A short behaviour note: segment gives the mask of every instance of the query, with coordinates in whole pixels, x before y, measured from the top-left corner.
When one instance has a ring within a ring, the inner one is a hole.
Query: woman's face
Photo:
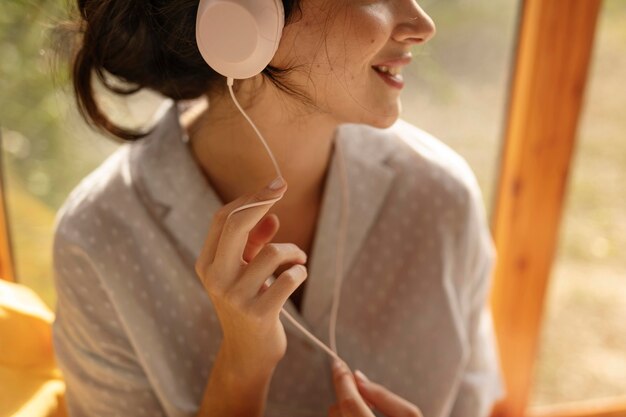
[[[385,62],[407,56],[412,45],[425,42],[435,35],[435,23],[419,6],[415,0],[301,0],[302,17],[284,28],[281,43],[270,65],[280,68],[302,66],[289,74],[289,82],[304,89],[320,108],[329,113],[340,123],[362,123],[381,128],[387,128],[396,121],[401,111],[400,95],[401,89],[385,81],[390,75],[382,76],[373,67]],[[407,63],[394,64],[396,69],[404,67]]]

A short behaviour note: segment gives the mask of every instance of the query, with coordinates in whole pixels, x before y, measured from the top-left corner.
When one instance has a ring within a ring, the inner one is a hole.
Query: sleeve
[[[92,260],[78,245],[68,243],[59,236],[55,236],[53,256],[54,280],[57,296],[53,326],[53,345],[57,363],[62,372],[66,386],[65,398],[69,417],[144,416],[165,416],[164,412],[134,352],[112,303],[103,286]]]
[[[473,182],[466,237],[469,257],[468,264],[469,290],[467,298],[467,338],[470,348],[470,356],[462,375],[457,396],[453,405],[450,417],[488,417],[495,402],[504,397],[506,392],[503,378],[501,373],[499,355],[488,297],[490,293],[492,274],[497,254],[486,219],[485,211],[477,184]]]

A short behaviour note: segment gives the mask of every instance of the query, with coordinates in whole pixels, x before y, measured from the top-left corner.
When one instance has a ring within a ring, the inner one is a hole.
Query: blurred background
[[[626,211],[626,54],[626,1],[605,0],[600,17],[561,226],[559,243],[548,291],[530,406],[615,396],[626,393]],[[66,17],[66,0],[4,0],[0,2],[0,122],[2,133],[2,160],[13,253],[18,281],[34,289],[54,311],[55,297],[51,274],[51,242],[55,212],[78,182],[120,145],[88,129],[77,115],[63,64],[57,74],[53,70],[55,60],[50,41],[50,28]],[[428,44],[413,48],[414,62],[405,72],[406,88],[402,91],[403,118],[438,137],[465,157],[478,177],[488,214],[492,212],[520,8],[518,0],[430,0],[418,1],[435,22],[438,33]],[[147,120],[160,98],[145,91],[125,101],[106,99],[116,119],[131,125]]]

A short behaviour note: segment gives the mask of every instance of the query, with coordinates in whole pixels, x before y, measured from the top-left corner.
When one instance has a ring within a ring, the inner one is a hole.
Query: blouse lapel
[[[384,162],[390,150],[390,144],[381,137],[366,134],[362,126],[345,124],[339,127],[336,138],[341,148],[347,177],[349,198],[347,233],[345,240],[342,277],[351,270],[357,254],[366,238],[372,224],[382,206],[395,172],[388,166]],[[308,323],[313,334],[328,345],[330,316],[336,279],[336,265],[338,258],[338,241],[341,228],[342,195],[341,186],[341,168],[339,164],[339,155],[335,148],[332,159],[316,233],[309,265],[309,276],[302,305],[304,320]],[[369,132],[378,132],[373,129]]]
[[[185,133],[180,125],[178,108],[174,103],[151,135],[134,144],[131,150],[131,169],[133,173],[133,182],[140,195],[144,195],[146,208],[151,211],[158,206],[157,221],[163,225],[164,232],[171,236],[181,255],[192,268],[199,256],[211,223],[212,217],[223,204],[220,198],[208,183],[187,145]]]

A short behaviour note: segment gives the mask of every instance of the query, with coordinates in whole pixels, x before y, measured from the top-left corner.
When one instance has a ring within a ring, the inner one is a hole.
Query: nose
[[[394,32],[393,37],[396,41],[401,42],[415,44],[425,43],[435,35],[436,31],[436,27],[434,22],[430,16],[418,5],[416,1],[411,0],[409,1],[401,1],[396,4],[400,5],[409,3],[409,7],[400,7],[397,9],[398,17],[398,23]]]

